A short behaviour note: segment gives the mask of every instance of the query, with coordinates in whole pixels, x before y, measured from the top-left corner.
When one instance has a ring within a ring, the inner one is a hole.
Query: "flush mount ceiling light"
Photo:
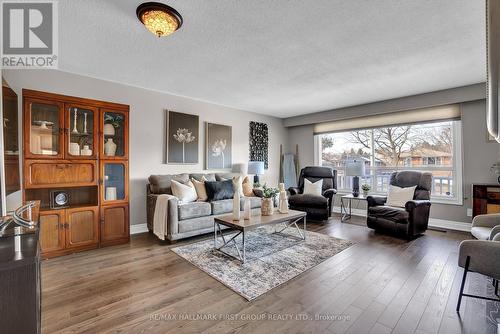
[[[138,6],[136,12],[138,19],[145,25],[148,30],[158,36],[158,37],[167,36],[171,34],[180,28],[183,22],[182,16],[173,8],[164,4],[156,2],[147,2]]]

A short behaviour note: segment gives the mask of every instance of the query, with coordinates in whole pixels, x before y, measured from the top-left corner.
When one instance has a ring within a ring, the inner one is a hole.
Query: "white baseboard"
[[[459,231],[470,232],[471,230],[471,223],[462,222],[446,220],[434,218],[430,218],[429,221],[429,226],[432,227]]]
[[[143,224],[135,224],[130,226],[130,234],[136,234],[141,233],[148,232],[147,224],[145,223]]]
[[[470,223],[454,221],[434,218],[429,218],[429,226],[432,227],[451,230],[470,232],[471,228],[471,224]],[[366,210],[358,209],[352,209],[352,215],[355,216],[366,217]],[[332,212],[340,213],[340,207],[334,207]]]

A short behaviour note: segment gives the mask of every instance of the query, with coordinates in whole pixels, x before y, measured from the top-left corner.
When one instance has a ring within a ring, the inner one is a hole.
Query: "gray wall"
[[[208,121],[232,126],[233,140],[233,163],[248,162],[248,153],[249,121],[266,122],[269,127],[269,169],[261,179],[271,184],[277,184],[279,175],[279,146],[286,143],[287,133],[280,119],[234,109],[181,97],[125,85],[53,70],[5,70],[4,74],[8,83],[19,95],[21,102],[21,89],[24,88],[120,103],[130,105],[130,213],[132,225],[146,223],[145,196],[145,185],[150,174],[168,174],[186,172],[201,172],[204,168],[204,122]],[[199,163],[195,165],[164,165],[165,109],[200,115],[200,126]]]
[[[500,145],[494,142],[487,142],[486,125],[486,108],[485,99],[461,103],[463,135],[463,184],[464,206],[455,205],[433,204],[431,208],[431,218],[462,222],[470,222],[471,218],[467,217],[466,209],[471,207],[471,184],[476,183],[496,183],[496,176],[490,172],[489,168],[494,163],[500,160]],[[295,144],[299,144],[299,162],[302,167],[314,164],[313,133],[313,125],[298,126],[290,127],[288,132],[289,140],[288,151],[294,151]],[[418,106],[418,98],[411,97],[407,99],[410,101],[413,108]],[[353,112],[350,117],[362,116],[363,114]],[[457,99],[464,90],[462,89],[456,92]],[[378,109],[385,102],[374,104]],[[360,109],[352,108],[351,110],[361,112]],[[470,94],[461,96],[470,98]],[[449,99],[449,94],[445,97]],[[339,203],[338,198],[336,203]]]

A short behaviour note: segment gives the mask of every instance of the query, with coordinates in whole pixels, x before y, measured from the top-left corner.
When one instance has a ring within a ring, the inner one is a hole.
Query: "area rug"
[[[248,300],[252,300],[299,275],[353,245],[351,241],[336,238],[314,232],[308,231],[306,239],[298,241],[298,233],[296,229],[287,228],[288,235],[274,233],[274,226],[265,226],[247,233],[245,237],[246,243],[246,262],[244,263],[213,249],[214,243],[213,239],[174,248],[171,250]],[[236,256],[237,252],[234,246],[227,246],[223,249],[230,254]],[[241,235],[237,241],[241,248]],[[233,233],[228,233],[227,241]]]

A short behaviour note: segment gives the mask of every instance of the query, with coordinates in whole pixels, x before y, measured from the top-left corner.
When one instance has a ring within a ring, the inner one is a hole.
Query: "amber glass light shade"
[[[145,25],[148,30],[158,36],[158,37],[167,36],[171,34],[180,28],[182,24],[182,17],[176,10],[164,4],[153,2],[147,2],[149,3],[144,3],[139,6],[136,11],[138,19]]]

